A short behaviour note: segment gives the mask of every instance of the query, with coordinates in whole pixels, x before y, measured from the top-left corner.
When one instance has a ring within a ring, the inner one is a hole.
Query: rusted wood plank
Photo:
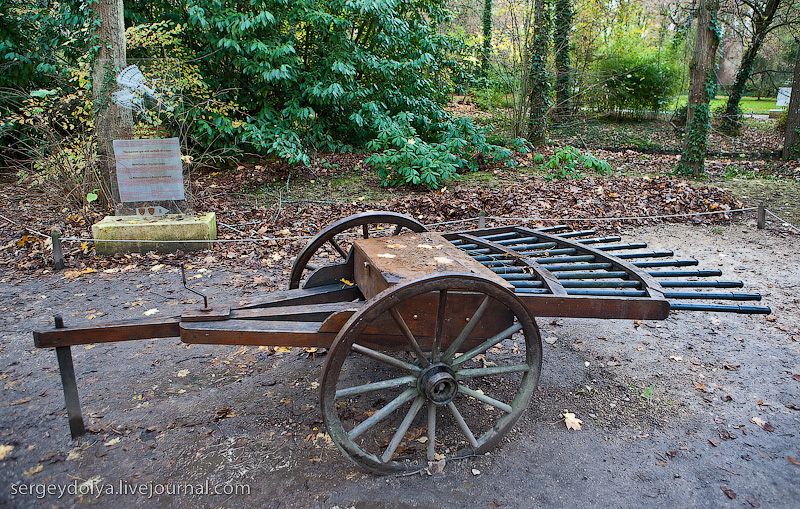
[[[166,317],[168,318],[132,320],[101,323],[90,325],[70,326],[66,327],[35,331],[33,333],[35,346],[41,348],[68,346],[87,344],[178,337],[180,333],[179,326],[179,317]]]
[[[295,306],[285,306],[266,308],[256,308],[239,310],[235,310],[231,312],[230,318],[240,320],[261,320],[284,321],[304,321],[321,322],[333,314],[342,311],[354,311],[363,305],[363,301],[359,302],[349,302],[305,305]]]
[[[280,306],[303,305],[353,301],[362,297],[357,287],[340,284],[334,284],[305,289],[296,289],[272,292],[258,297],[232,308],[237,309],[263,308]]]
[[[447,240],[440,234],[429,232],[422,232],[390,237],[363,239],[356,240],[354,244],[355,265],[354,270],[356,283],[366,298],[370,298],[391,286],[405,280],[414,279],[436,273],[453,272],[475,273],[492,280],[500,285],[512,289],[511,285]]]

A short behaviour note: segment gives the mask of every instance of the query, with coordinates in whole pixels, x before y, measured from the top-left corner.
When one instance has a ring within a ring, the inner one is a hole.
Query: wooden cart
[[[671,251],[645,251],[646,243],[619,243],[619,236],[596,236],[592,230],[572,231],[564,225],[533,229],[514,226],[437,234],[408,216],[387,212],[361,213],[338,221],[319,233],[297,257],[290,278],[290,290],[270,293],[234,309],[217,304],[185,310],[182,316],[67,327],[58,316],[54,328],[33,332],[36,347],[56,349],[73,437],[84,433],[70,348],[82,344],[179,337],[186,343],[329,348],[320,383],[322,416],[332,441],[358,465],[379,473],[422,469],[432,462],[484,453],[499,443],[524,412],[537,385],[542,361],[542,345],[535,317],[665,320],[672,309],[760,314],[771,312],[767,307],[718,302],[760,300],[759,294],[709,291],[703,290],[742,287],[742,282],[708,280],[720,271],[684,269],[698,262],[672,258]]]

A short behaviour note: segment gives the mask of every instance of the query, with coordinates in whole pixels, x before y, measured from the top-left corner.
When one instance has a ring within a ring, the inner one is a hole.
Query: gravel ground
[[[156,307],[158,317],[175,315],[194,298],[180,288],[178,273],[168,267],[153,273],[146,267],[121,274],[94,273],[67,280],[61,274],[32,277],[0,273],[3,318],[0,351],[0,380],[3,384],[0,429],[0,507],[140,507],[358,507],[662,507],[795,507],[800,495],[800,317],[798,237],[784,236],[743,223],[727,226],[668,225],[636,229],[629,235],[701,260],[703,267],[724,269],[726,279],[745,279],[746,289],[761,292],[775,313],[772,317],[677,312],[664,322],[580,320],[539,320],[546,343],[542,378],[529,410],[502,446],[487,456],[449,463],[442,475],[377,477],[357,470],[322,434],[316,383],[325,357],[301,350],[185,345],[174,339],[79,347],[73,350],[83,408],[90,434],[70,442],[54,353],[33,348],[29,329],[48,326],[54,312],[63,314],[67,323],[138,317]],[[95,482],[145,486],[149,483],[202,483],[214,486],[239,483],[249,486],[249,495],[144,495],[21,495],[22,486]],[[209,269],[189,271],[195,283],[234,300],[285,285],[287,270]],[[584,421],[582,431],[568,431],[559,415],[568,410]]]

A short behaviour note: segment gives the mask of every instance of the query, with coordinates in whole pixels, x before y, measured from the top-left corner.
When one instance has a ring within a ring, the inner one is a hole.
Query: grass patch
[[[800,181],[789,178],[771,177],[763,178],[737,178],[714,182],[717,186],[731,191],[748,206],[754,206],[760,203],[764,203],[766,207],[794,225],[800,225],[800,201],[796,200],[800,193]]]
[[[768,114],[769,110],[776,109],[776,101],[772,98],[764,98],[760,99],[753,97],[743,97],[740,103],[741,113],[750,114]],[[710,102],[711,111],[719,107],[723,107],[727,102],[727,96],[718,96]],[[683,95],[678,97],[673,105],[673,109],[687,105],[688,95]]]

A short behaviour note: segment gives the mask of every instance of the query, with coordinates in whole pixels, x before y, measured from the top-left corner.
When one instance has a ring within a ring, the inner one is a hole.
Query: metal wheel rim
[[[417,233],[427,231],[424,225],[407,215],[391,212],[366,212],[352,215],[332,223],[318,233],[297,256],[293,264],[290,277],[289,289],[295,289],[299,287],[308,263],[317,251],[337,235],[347,230],[360,226],[367,226],[375,224],[390,224],[400,228],[405,228]],[[398,230],[393,236],[401,232]]]
[[[517,318],[525,337],[525,358],[529,368],[525,373],[511,405],[513,411],[500,417],[489,430],[477,438],[477,447],[468,446],[451,455],[448,459],[458,459],[466,456],[483,454],[493,448],[511,429],[524,412],[537,385],[541,368],[542,348],[538,328],[520,300],[506,289],[491,280],[472,274],[439,274],[404,283],[388,289],[374,297],[345,324],[333,342],[324,367],[321,384],[321,406],[324,420],[329,434],[339,449],[358,465],[374,472],[383,474],[393,472],[418,470],[429,466],[427,462],[406,463],[392,460],[384,461],[377,456],[364,450],[349,438],[335,406],[338,379],[344,362],[351,353],[353,345],[360,332],[376,317],[406,299],[429,291],[480,288],[484,294],[505,304]],[[423,406],[430,407],[430,402],[426,400]],[[469,288],[459,288],[466,282]]]

